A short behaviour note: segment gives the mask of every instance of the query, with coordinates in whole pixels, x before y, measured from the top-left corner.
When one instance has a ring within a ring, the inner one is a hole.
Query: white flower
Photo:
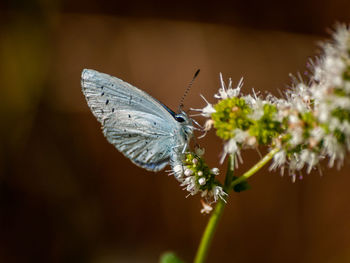
[[[222,99],[223,100],[229,98],[236,97],[241,94],[240,93],[241,89],[243,85],[243,78],[241,78],[236,88],[234,89],[232,89],[232,81],[230,77],[229,82],[229,84],[227,89],[226,91],[226,86],[223,79],[221,72],[220,74],[220,79],[221,87],[218,91],[218,94],[215,94],[214,97],[218,99]]]
[[[204,126],[204,130],[205,132],[210,130],[214,124],[214,121],[212,119],[208,119],[205,123]]]
[[[257,145],[257,138],[254,136],[249,136],[245,141],[246,145],[252,147]]]
[[[250,95],[246,95],[244,98],[247,104],[251,106],[255,105],[258,98],[256,97],[254,97],[249,94]]]
[[[319,127],[316,127],[312,130],[310,136],[311,134],[311,138],[315,139],[317,143],[324,137],[325,133],[324,129],[318,126]]]
[[[330,134],[324,137],[324,150],[325,154],[329,156],[330,160],[329,161],[329,167],[333,167],[335,161],[337,158],[340,162],[341,164],[343,161],[345,156],[344,149],[338,142],[336,138]]]
[[[263,108],[266,103],[267,102],[260,99],[261,98],[256,98],[252,104],[251,105],[253,109],[253,111],[249,116],[251,119],[258,120],[263,116],[264,112]]]
[[[235,139],[231,139],[225,144],[225,148],[224,150],[226,153],[233,154],[237,152],[238,150],[239,152],[239,148]]]
[[[300,170],[304,165],[304,163],[306,163],[308,164],[307,173],[310,173],[312,168],[319,162],[317,154],[307,149],[305,149],[301,151],[300,156],[300,163],[299,161],[300,168],[297,170]]]
[[[196,195],[194,194],[198,193],[199,189],[198,185],[196,183],[195,177],[193,176],[188,176],[190,177],[186,177],[182,183],[181,186],[185,186],[185,188],[189,193],[190,191],[190,195]]]
[[[293,114],[292,114],[290,115],[289,116],[289,122],[291,125],[295,125],[300,123],[300,120],[297,115]]]
[[[224,146],[224,151],[220,161],[220,163],[223,163],[225,158],[227,154],[235,154],[240,155],[240,151],[236,141],[236,140],[232,138],[226,142]]]
[[[173,173],[175,177],[177,180],[181,180],[184,174],[184,172],[182,164],[177,164],[179,165],[176,165],[172,167]]]
[[[212,193],[215,203],[219,198],[226,202],[225,198],[228,194],[225,192],[221,186],[214,186],[212,190]]]
[[[217,168],[212,168],[211,171],[214,175],[219,175],[219,169]]]
[[[190,169],[186,168],[184,172],[184,175],[187,176],[191,176],[193,173],[194,172]]]
[[[198,115],[202,115],[201,116],[209,118],[211,115],[212,114],[216,112],[216,111],[212,105],[212,104],[209,103],[201,93],[200,95],[202,98],[207,104],[203,109],[197,109],[191,108],[192,111],[197,111],[202,113],[198,114]],[[196,116],[196,115],[192,115],[192,116]]]
[[[275,154],[273,158],[273,162],[270,167],[270,170],[273,170],[279,167],[280,167],[284,166],[287,160],[286,152],[283,150],[281,150]]]
[[[210,214],[210,212],[214,209],[210,206],[211,205],[205,202],[205,201],[201,199],[201,203],[203,208],[202,208],[200,212],[202,213],[209,214]]]
[[[216,112],[211,103],[210,105],[208,102],[207,106],[202,109],[202,114],[204,117],[208,117],[212,115],[211,114]]]
[[[227,92],[227,94],[229,98],[236,97],[240,95],[241,89],[243,85],[243,76],[238,83],[236,88],[234,89],[232,89],[232,82],[230,77],[229,82],[229,86]]]
[[[296,146],[302,143],[303,141],[303,133],[304,131],[302,127],[298,126],[299,127],[295,127],[292,131],[291,129],[290,133],[292,137],[290,141],[289,142],[292,146]]]
[[[206,179],[202,177],[200,179],[199,177],[198,183],[202,186],[206,184]]]
[[[222,73],[218,74],[220,75],[220,79],[221,87],[218,91],[219,93],[214,95],[214,97],[218,99],[222,99],[223,100],[228,98],[228,95],[226,91],[225,84],[223,80]]]
[[[342,78],[341,74],[343,71],[345,67],[345,63],[341,60],[341,58],[334,56],[325,56],[325,58],[323,62],[323,68],[324,66],[323,72],[325,80],[328,81],[329,85],[335,86],[339,86],[342,85]]]
[[[237,143],[242,143],[246,141],[249,136],[249,133],[246,131],[244,131],[240,129],[236,129],[232,132],[235,134],[234,139]]]

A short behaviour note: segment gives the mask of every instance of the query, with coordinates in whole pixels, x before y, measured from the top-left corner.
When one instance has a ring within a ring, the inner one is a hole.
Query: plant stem
[[[226,174],[224,186],[224,189],[227,194],[229,194],[229,193],[232,188],[230,188],[230,185],[233,179],[234,173],[234,160],[235,158],[233,154],[230,154],[229,157],[227,169]]]
[[[209,220],[202,237],[197,252],[194,263],[204,263],[206,259],[213,237],[219,221],[222,215],[226,202],[220,199],[217,204]],[[247,179],[261,169],[266,163],[270,161],[273,157],[280,149],[278,148],[274,148],[249,170],[237,179],[232,181],[234,169],[234,156],[230,155],[225,181],[224,190],[229,194],[230,190],[236,185],[242,182]]]
[[[203,234],[196,256],[194,260],[194,263],[201,263],[205,262],[213,236],[214,236],[215,231],[224,209],[225,205],[226,205],[225,201],[224,201],[220,199],[216,205],[214,210],[211,216]]]
[[[221,199],[220,199],[216,205],[214,210],[209,220],[204,232],[198,248],[196,256],[193,263],[201,263],[205,262],[211,243],[213,237],[217,226],[223,212],[224,208],[227,202]],[[232,181],[234,170],[234,156],[230,154],[229,158],[227,170],[225,180],[224,190],[229,194],[229,188]]]
[[[231,189],[236,185],[244,181],[250,177],[262,168],[265,164],[269,162],[273,157],[280,149],[281,148],[274,148],[267,154],[257,163],[250,169],[231,183]]]

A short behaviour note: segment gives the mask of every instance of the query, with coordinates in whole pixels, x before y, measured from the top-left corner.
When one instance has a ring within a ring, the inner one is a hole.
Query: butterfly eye
[[[185,119],[181,116],[175,116],[175,119],[179,122],[181,123],[185,121]]]

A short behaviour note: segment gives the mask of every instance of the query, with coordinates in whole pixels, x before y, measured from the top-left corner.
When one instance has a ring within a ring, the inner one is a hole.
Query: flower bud
[[[200,177],[202,178],[199,178],[198,183],[203,186],[204,185],[206,184],[206,179],[204,177]]]
[[[215,175],[219,175],[219,169],[215,167],[211,169],[211,172]]]

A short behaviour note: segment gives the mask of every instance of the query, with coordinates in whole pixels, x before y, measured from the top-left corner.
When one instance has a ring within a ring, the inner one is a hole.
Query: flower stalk
[[[204,232],[194,260],[194,263],[201,263],[205,262],[213,237],[220,219],[223,213],[224,209],[226,205],[226,202],[220,199],[217,203],[214,210],[211,215],[207,225]]]
[[[204,263],[206,259],[214,234],[217,228],[218,223],[223,213],[224,209],[226,205],[226,200],[220,199],[216,205],[214,210],[209,220],[204,232],[195,258],[193,263]],[[234,156],[231,154],[228,161],[228,165],[226,175],[224,188],[227,194],[233,189],[233,187],[243,182],[260,170],[263,166],[267,164],[280,149],[278,148],[274,148],[249,170],[241,176],[234,180]]]
[[[219,221],[223,213],[224,209],[226,205],[226,200],[220,199],[217,203],[213,212],[211,215],[202,237],[193,263],[201,263],[205,262],[211,243]],[[234,157],[231,155],[229,159],[228,164],[226,175],[224,188],[226,193],[229,193],[229,188],[232,181],[233,176],[234,172]]]
[[[231,183],[230,187],[231,189],[235,186],[241,183],[246,180],[257,172],[273,158],[275,154],[279,152],[281,150],[278,148],[274,148],[267,154],[257,163],[250,169]]]

